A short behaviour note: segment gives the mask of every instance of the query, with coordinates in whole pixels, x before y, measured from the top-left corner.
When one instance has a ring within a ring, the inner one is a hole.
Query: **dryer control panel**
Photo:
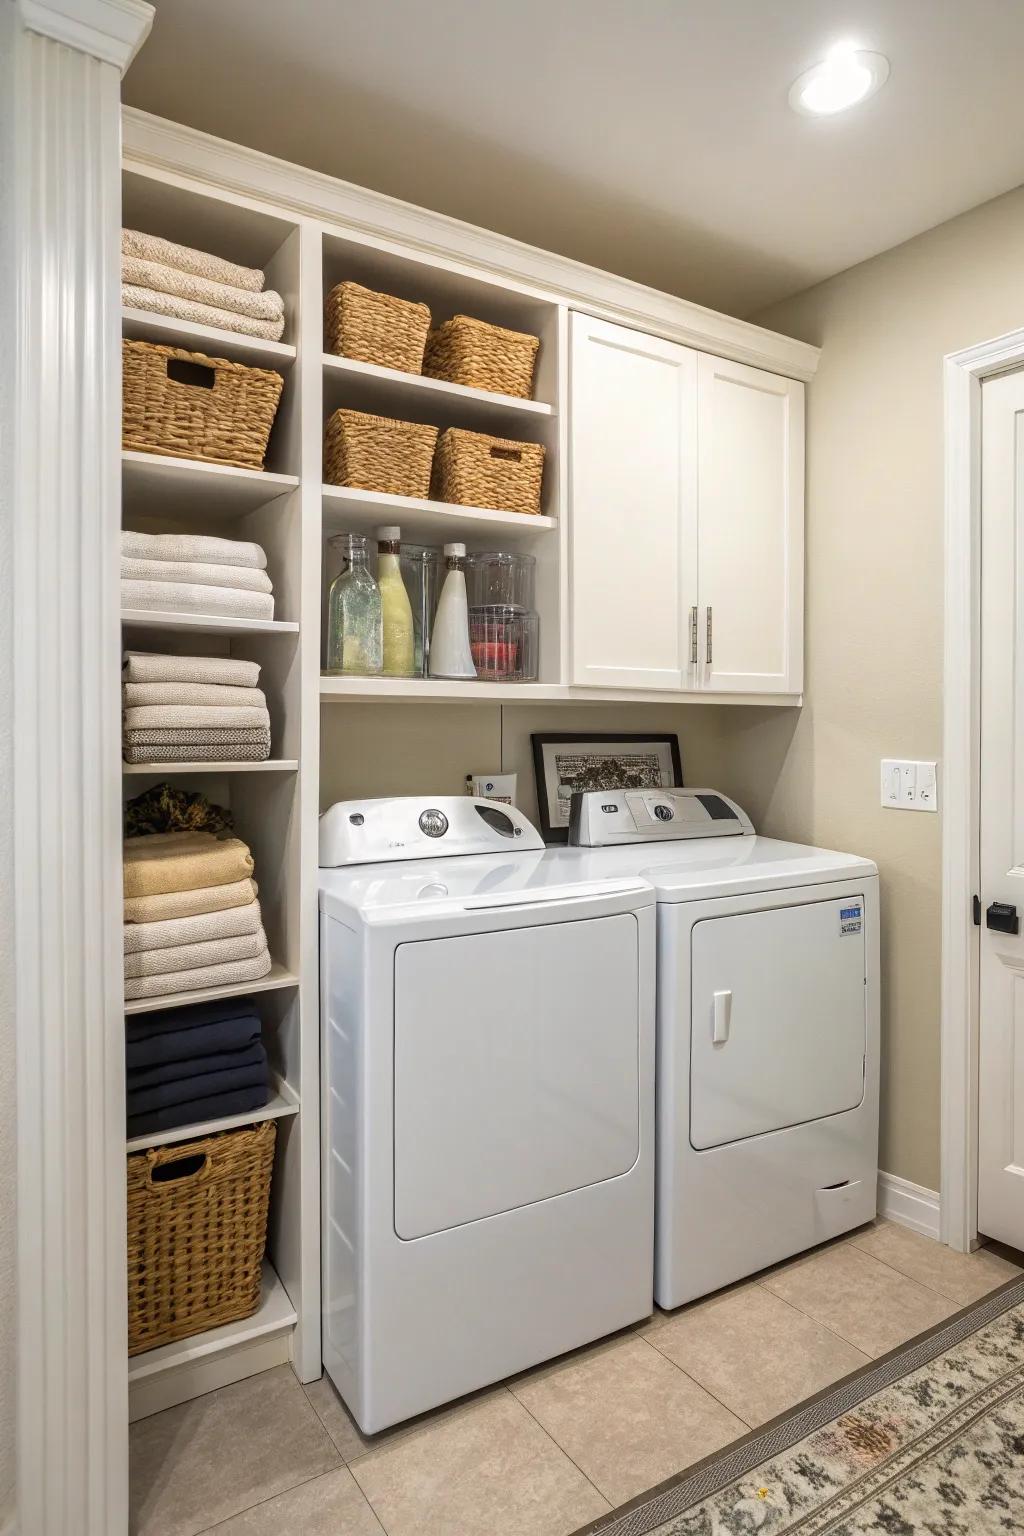
[[[680,788],[575,792],[571,802],[569,840],[571,845],[594,847],[737,835],[753,835],[754,829],[749,818],[737,804],[715,790]]]

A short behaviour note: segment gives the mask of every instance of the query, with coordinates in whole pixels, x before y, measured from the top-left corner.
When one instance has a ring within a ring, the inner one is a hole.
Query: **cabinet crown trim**
[[[132,107],[123,108],[124,151],[127,165],[191,177],[222,195],[256,199],[293,214],[354,229],[370,236],[395,241],[426,257],[462,263],[478,275],[531,290],[539,296],[698,349],[803,381],[813,378],[820,353],[817,347],[497,233],[175,123]]]
[[[123,75],[150,33],[155,9],[144,0],[16,0],[19,17],[25,28],[117,68]]]

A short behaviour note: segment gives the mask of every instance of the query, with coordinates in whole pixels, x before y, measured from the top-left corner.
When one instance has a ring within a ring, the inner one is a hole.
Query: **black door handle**
[[[986,926],[991,930],[1016,935],[1020,933],[1020,921],[1016,906],[1008,903],[994,902],[988,906],[986,913]]]

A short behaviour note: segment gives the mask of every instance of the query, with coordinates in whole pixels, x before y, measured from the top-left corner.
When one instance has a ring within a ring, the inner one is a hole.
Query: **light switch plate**
[[[937,764],[932,761],[892,760],[881,760],[881,805],[888,808],[932,812],[937,811]]]

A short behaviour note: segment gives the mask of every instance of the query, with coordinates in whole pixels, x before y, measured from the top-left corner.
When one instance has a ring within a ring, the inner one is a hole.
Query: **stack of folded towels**
[[[270,340],[279,340],[285,328],[283,302],[280,294],[264,288],[265,274],[261,270],[244,267],[202,251],[133,230],[122,230],[122,304],[127,307]]]
[[[269,716],[265,696],[257,685],[261,666],[255,662],[228,657],[202,657],[126,652],[123,661],[123,756],[126,763],[261,761],[269,756],[271,744]]]
[[[237,837],[218,837],[207,831],[177,831],[125,837],[124,846],[124,931],[125,999],[130,1000],[253,981],[266,975],[272,967],[253,876],[254,861],[247,845]]]
[[[242,1113],[265,1106],[270,1096],[267,1057],[261,1038],[260,1019],[253,998],[236,998],[155,1012],[126,1020],[127,1132],[130,1138]]]
[[[121,534],[121,609],[161,610],[246,619],[274,620],[273,586],[266,570],[266,552],[258,544],[201,535],[177,534],[150,534],[125,530]]]

